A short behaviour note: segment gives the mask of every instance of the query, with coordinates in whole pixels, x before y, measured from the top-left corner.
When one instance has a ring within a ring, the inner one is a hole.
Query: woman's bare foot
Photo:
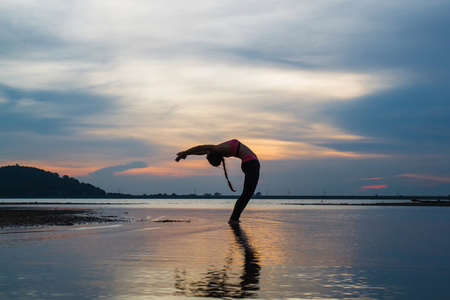
[[[233,225],[239,225],[240,221],[236,220],[234,220],[230,219],[228,222],[228,224]]]

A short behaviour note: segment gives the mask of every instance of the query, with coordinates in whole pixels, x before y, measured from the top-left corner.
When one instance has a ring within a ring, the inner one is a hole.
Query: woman
[[[224,157],[236,157],[242,160],[241,168],[245,175],[244,185],[242,193],[236,202],[234,209],[229,221],[230,224],[238,224],[240,216],[248,203],[254,192],[258,183],[260,166],[257,156],[246,146],[235,139],[216,145],[201,145],[193,147],[185,151],[179,152],[175,161],[179,161],[186,158],[189,155],[205,155],[210,164],[217,167],[223,164],[224,173],[231,191],[235,191],[229,181],[225,165],[225,161]]]

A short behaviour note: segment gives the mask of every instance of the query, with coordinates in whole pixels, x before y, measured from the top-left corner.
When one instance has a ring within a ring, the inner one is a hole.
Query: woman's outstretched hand
[[[178,162],[182,159],[186,159],[187,156],[185,152],[183,151],[178,153],[177,152],[177,156],[175,160],[177,162]]]

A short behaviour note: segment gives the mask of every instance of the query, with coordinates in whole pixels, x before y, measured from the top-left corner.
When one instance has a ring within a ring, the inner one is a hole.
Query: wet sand
[[[208,298],[233,299],[237,298],[266,299],[446,299],[450,296],[447,286],[450,279],[450,242],[446,238],[450,233],[450,221],[447,208],[426,207],[298,206],[291,209],[277,209],[252,206],[245,210],[240,227],[231,227],[226,223],[231,209],[154,208],[118,206],[94,208],[100,215],[126,216],[132,222],[120,222],[64,226],[0,229],[0,299],[193,299]],[[59,209],[81,209],[85,208],[63,206]],[[149,222],[133,222],[133,220],[146,220]],[[176,219],[181,222],[163,222]]]
[[[13,227],[47,226],[60,226],[64,225],[68,226],[76,224],[96,223],[115,222],[123,221],[123,219],[118,219],[117,216],[100,216],[96,211],[88,209],[76,209],[34,208],[12,207],[0,207],[0,228]]]

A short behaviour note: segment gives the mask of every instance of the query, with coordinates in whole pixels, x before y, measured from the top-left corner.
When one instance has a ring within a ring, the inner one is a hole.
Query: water
[[[6,203],[11,202],[16,203],[31,204],[38,203],[43,204],[47,203],[74,204],[111,204],[144,205],[147,207],[163,207],[168,208],[172,207],[185,206],[203,208],[229,207],[233,205],[237,198],[225,199],[227,198],[204,198],[194,199],[172,198],[149,199],[141,198],[135,198],[105,199],[101,198],[95,199],[65,199],[43,198],[41,199],[0,199],[0,203]],[[386,199],[326,199],[322,200],[312,199],[275,199],[266,198],[262,199],[252,199],[250,203],[254,206],[265,206],[276,207],[280,209],[284,206],[289,206],[301,204],[309,204],[313,205],[322,204],[333,204],[337,205],[342,204],[362,204],[385,203],[400,203],[411,202],[408,200]]]
[[[242,225],[238,228],[232,228],[226,223],[234,201],[174,200],[148,203],[112,205],[75,205],[81,207],[100,209],[105,214],[125,215],[129,218],[150,220],[167,219],[186,221],[177,223],[140,222],[81,225],[61,227],[20,228],[0,230],[0,299],[192,299],[198,298],[307,299],[449,299],[450,293],[447,287],[450,280],[450,212],[448,207],[404,207],[283,205],[279,202],[251,203],[242,216]]]

